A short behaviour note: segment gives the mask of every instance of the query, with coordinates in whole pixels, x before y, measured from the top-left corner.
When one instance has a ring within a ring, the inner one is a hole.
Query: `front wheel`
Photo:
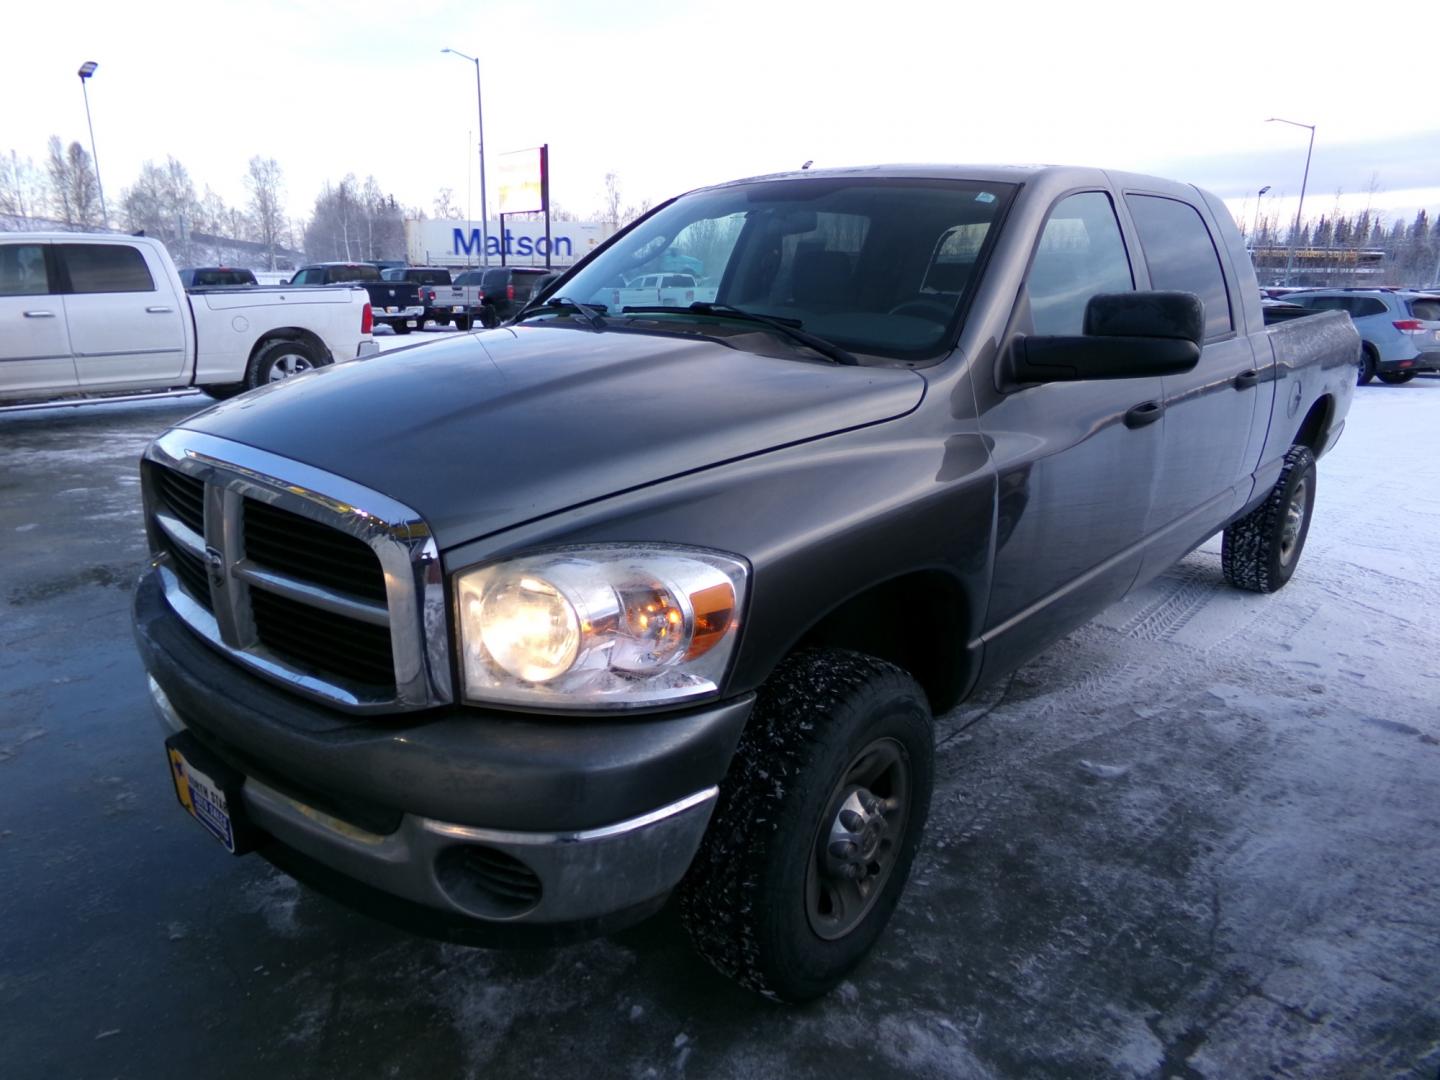
[[[1409,382],[1415,378],[1415,372],[1411,371],[1396,371],[1394,372],[1382,372],[1378,373],[1378,377],[1382,383],[1389,385],[1401,385]]]
[[[329,361],[314,347],[302,341],[284,340],[270,343],[255,354],[247,369],[245,388],[249,389],[283,380],[324,365]]]
[[[783,662],[762,690],[738,747],[702,847],[679,891],[680,913],[695,946],[712,965],[744,986],[780,1001],[803,1002],[827,993],[866,955],[888,922],[902,892],[927,817],[933,781],[933,723],[924,693],[908,674],[891,664],[856,652],[827,650],[801,652]]]
[[[1272,593],[1284,586],[1293,575],[1306,539],[1313,511],[1316,486],[1316,460],[1307,446],[1293,445],[1288,452],[1279,478],[1264,502],[1254,510],[1225,529],[1222,540],[1222,573],[1231,585],[1250,591]]]

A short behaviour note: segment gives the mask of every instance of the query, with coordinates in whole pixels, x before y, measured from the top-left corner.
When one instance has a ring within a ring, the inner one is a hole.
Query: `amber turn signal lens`
[[[735,609],[735,593],[732,585],[728,582],[707,587],[689,595],[695,619],[692,640],[686,655],[687,660],[703,655],[724,638],[732,626]]]

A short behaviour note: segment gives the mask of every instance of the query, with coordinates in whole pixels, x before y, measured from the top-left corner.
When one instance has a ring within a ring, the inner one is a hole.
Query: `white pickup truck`
[[[263,287],[197,289],[187,294],[163,245],[155,239],[112,234],[0,233],[0,401],[56,397],[72,394],[198,386],[216,397],[224,397],[316,367],[377,352],[367,293],[357,288],[298,289]]]

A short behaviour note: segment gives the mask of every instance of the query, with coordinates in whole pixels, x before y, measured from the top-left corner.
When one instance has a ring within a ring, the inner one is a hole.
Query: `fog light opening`
[[[436,860],[436,874],[439,884],[456,904],[480,916],[494,918],[515,918],[537,907],[542,897],[542,883],[533,870],[518,858],[497,849],[481,845],[461,845],[447,848]]]

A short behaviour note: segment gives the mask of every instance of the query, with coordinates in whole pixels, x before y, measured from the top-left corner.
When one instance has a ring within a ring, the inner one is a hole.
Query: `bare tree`
[[[27,225],[32,217],[43,216],[43,181],[31,158],[21,159],[13,148],[8,157],[0,160],[0,214],[16,218]]]
[[[269,268],[273,271],[276,267],[275,249],[284,230],[282,171],[275,159],[256,156],[250,159],[246,182],[250,195],[250,208],[256,239],[266,247]]]
[[[175,158],[169,157],[163,167],[151,161],[145,162],[135,183],[123,193],[121,203],[122,214],[128,228],[163,240],[173,259],[182,265],[192,263],[198,254],[193,248],[191,235],[198,224],[203,224],[206,216],[186,168]]]
[[[98,182],[89,153],[76,141],[64,147],[58,136],[50,136],[46,169],[48,173],[52,211],[67,227],[92,228],[101,224]]]
[[[618,175],[612,171],[605,174],[605,194],[601,212],[601,220],[613,229],[619,227],[621,215],[621,196]]]
[[[464,215],[454,200],[453,188],[441,187],[433,202],[434,212],[437,218],[455,220],[462,219]]]

